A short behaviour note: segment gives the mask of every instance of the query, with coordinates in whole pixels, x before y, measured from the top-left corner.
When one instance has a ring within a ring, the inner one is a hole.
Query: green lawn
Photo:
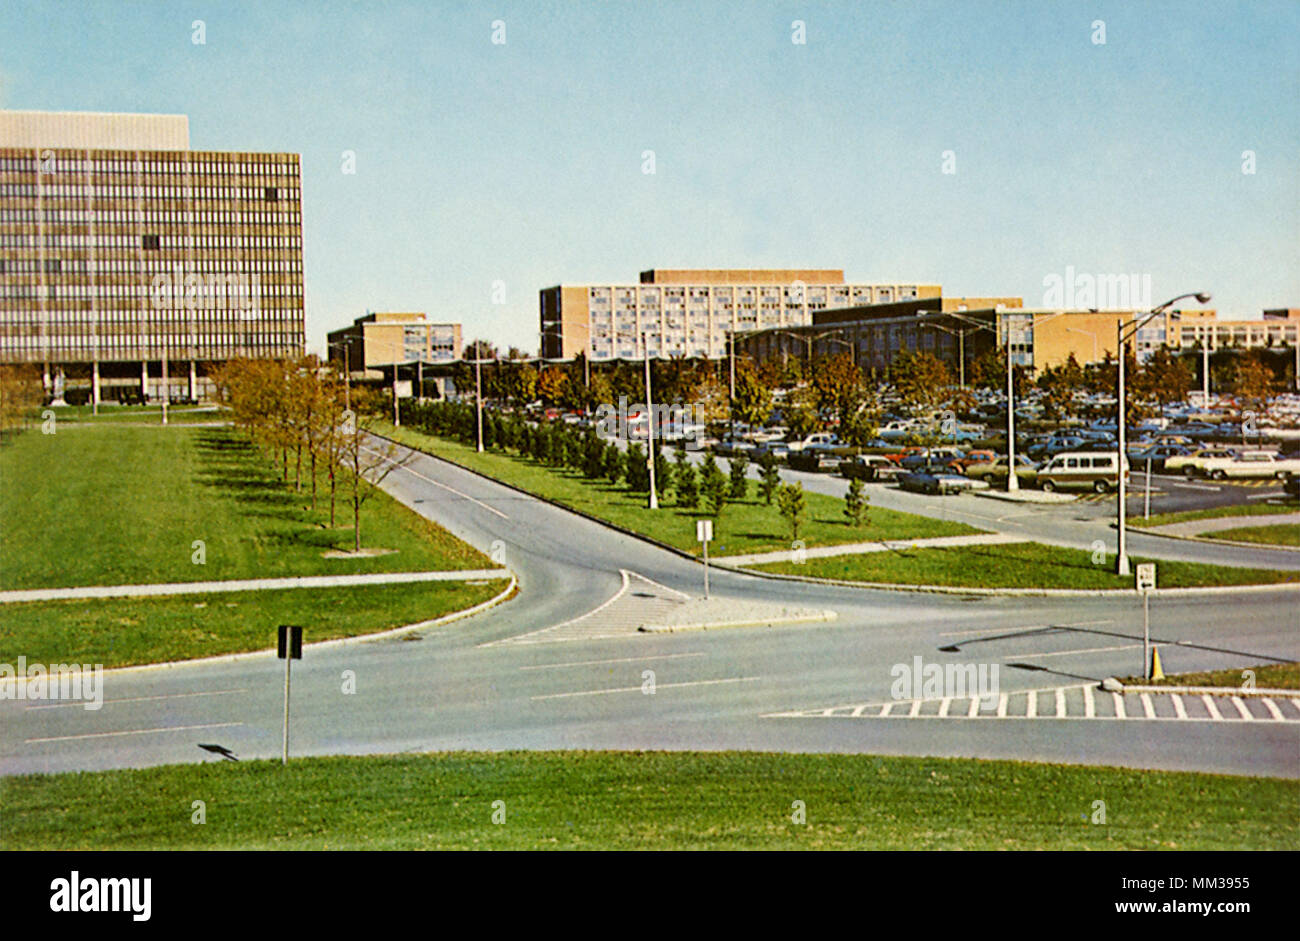
[[[1214,507],[1205,509],[1159,514],[1154,514],[1148,519],[1138,516],[1129,515],[1128,524],[1135,527],[1152,527],[1175,523],[1240,516],[1273,515],[1291,512],[1300,512],[1300,503],[1292,499],[1284,503],[1273,503],[1258,501],[1253,503]]]
[[[1113,572],[1114,555],[1107,555],[1103,564],[1095,564],[1090,552],[1032,543],[1002,545],[919,549],[808,559],[804,564],[772,563],[750,567],[760,571],[867,582],[972,587],[1094,589],[1134,588],[1133,577],[1119,577]],[[1160,588],[1218,585],[1236,585],[1300,581],[1300,573],[1229,567],[1159,560],[1157,580]]]
[[[548,467],[535,461],[495,452],[479,453],[471,446],[404,427],[396,430],[386,422],[375,429],[405,444],[449,460],[522,489],[697,555],[701,547],[695,540],[695,521],[708,515],[702,510],[675,509],[669,497],[655,513],[646,508],[646,495],[632,495],[624,485],[613,486],[607,481],[592,481],[575,472]],[[807,492],[808,522],[799,535],[808,547],[894,539],[914,539],[980,533],[967,525],[879,508],[869,509],[869,524],[857,530],[848,525],[843,514],[844,500]],[[749,501],[728,504],[714,526],[714,538],[709,554],[719,556],[790,548],[791,539],[775,506],[765,506],[757,492],[757,481],[751,481]]]
[[[397,550],[370,558],[326,559],[326,549],[351,549],[352,533],[345,475],[340,475],[337,528],[329,528],[327,481],[322,470],[317,510],[312,511],[306,472],[302,493],[296,493],[282,482],[279,470],[234,430],[225,428],[166,428],[86,425],[47,435],[35,428],[0,445],[0,589],[233,579],[237,578],[488,567],[487,558],[379,491],[362,510],[362,546]],[[206,564],[194,564],[195,539],[205,543]]]
[[[1119,680],[1126,685],[1233,687],[1241,687],[1244,680],[1243,669],[1250,669],[1255,675],[1254,686],[1258,689],[1300,689],[1300,663],[1254,665],[1248,668],[1168,675],[1163,680],[1152,680],[1137,676],[1124,677]]]
[[[874,849],[878,850],[983,849],[1295,850],[1300,843],[1300,783],[1287,780],[994,761],[815,754],[648,752],[457,753],[301,759],[289,763],[212,761],[139,770],[13,777],[0,780],[6,819],[0,849],[81,850],[106,849]],[[206,823],[192,823],[195,800],[205,801]],[[1097,800],[1105,803],[1105,824],[1092,822]],[[802,801],[806,823],[793,822],[795,801]]]
[[[1202,534],[1206,538],[1273,545],[1300,546],[1300,524],[1277,524],[1249,527],[1244,527],[1213,531]]]
[[[505,588],[506,580],[472,582],[430,582],[313,589],[291,589],[140,598],[125,598],[6,604],[0,608],[0,663],[14,663],[21,653],[33,662],[102,664],[105,668],[188,659],[274,647],[278,624],[303,624],[307,642],[363,635],[435,618],[488,600]]]
[[[56,425],[60,422],[85,423],[114,423],[125,422],[147,424],[161,424],[161,407],[156,405],[144,406],[126,406],[101,403],[98,416],[94,414],[91,405],[46,407],[55,414]],[[227,413],[207,406],[168,406],[168,424],[185,424],[227,420]]]

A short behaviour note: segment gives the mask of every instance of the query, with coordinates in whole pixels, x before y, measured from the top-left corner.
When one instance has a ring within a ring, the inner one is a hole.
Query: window
[[[264,193],[266,202],[278,202],[278,189],[275,187],[266,187]]]
[[[146,250],[160,250],[160,235],[146,235],[142,236],[142,248]]]

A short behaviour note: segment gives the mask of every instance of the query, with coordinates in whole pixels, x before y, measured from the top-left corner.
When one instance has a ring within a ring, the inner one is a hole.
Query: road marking
[[[922,701],[918,699],[913,701],[911,705],[911,709],[909,713],[909,718],[918,716],[921,708]]]
[[[852,717],[860,717],[863,711],[867,708],[867,704],[862,704],[862,705],[855,707],[851,714]]]
[[[979,697],[972,697],[970,706],[967,715],[968,718],[975,717],[978,713],[980,706],[980,701]]]
[[[520,671],[541,670],[587,665],[595,665],[619,663],[639,662],[652,660],[682,658],[707,656],[706,652],[697,652],[693,653],[685,653],[639,657],[581,661],[525,666],[518,667]]]
[[[1273,499],[1284,495],[1284,491],[1275,491],[1267,493],[1247,495],[1246,499],[1250,500]]]
[[[889,717],[893,704],[892,702],[886,702],[883,707],[879,717]]]
[[[1056,714],[1057,717],[1062,717],[1066,715],[1065,700],[1065,695],[1064,688],[1057,688],[1055,698]]]
[[[1181,489],[1189,489],[1213,492],[1221,492],[1222,488],[1213,486],[1184,483],[1177,483],[1172,485]]]
[[[1095,718],[1095,704],[1092,686],[1084,686],[1085,718]]]
[[[639,692],[643,690],[642,686],[629,687],[542,695],[530,697],[534,700],[540,700],[628,692]],[[655,688],[661,689],[755,681],[760,677],[738,677],[724,679],[684,682],[668,684],[657,684]]]
[[[205,724],[114,732],[88,733],[84,734],[43,738],[26,739],[26,744],[52,742],[104,737],[112,737],[204,729],[242,726],[243,722],[230,722],[226,723]]]
[[[945,697],[941,699],[938,715],[940,717],[947,717],[952,700],[950,697]]]
[[[1242,719],[1248,721],[1253,721],[1254,717],[1245,706],[1241,698],[1237,696],[1232,696],[1231,700],[1236,708]]]
[[[451,492],[505,519],[510,519],[507,515],[499,510],[471,496],[426,476],[406,466],[399,464],[381,453],[367,447],[361,448],[375,455],[387,462],[394,464],[398,469],[403,470],[422,480]]]
[[[247,693],[248,689],[225,690],[163,695],[120,699],[104,700],[103,705],[123,703],[155,701],[176,698],[184,698],[241,693]],[[28,711],[43,709],[78,707],[84,707],[84,701],[60,703],[32,706],[26,706]]]
[[[1201,698],[1206,707],[1211,719],[1216,720],[1222,720],[1222,716],[1219,711],[1211,696],[1207,694],[1202,694]]]
[[[1126,709],[1122,695],[1117,693],[1111,693],[1114,701],[1115,713],[1116,718],[1122,719],[1127,718]]]
[[[603,619],[598,617],[615,603],[628,599],[632,578],[688,601],[690,596],[626,569],[619,569],[622,585],[612,596],[586,613],[557,624],[526,633],[478,644],[482,647],[645,636],[635,629],[663,613],[663,606],[674,607],[680,602],[671,597],[653,596],[640,601],[629,601],[630,611],[620,609],[621,614],[613,613]]]
[[[1171,698],[1177,718],[1182,719],[1187,719],[1185,707],[1180,694],[1173,694]]]
[[[1047,657],[1111,651],[1138,648],[1143,647],[1143,644],[1134,644],[1120,645],[1092,648],[1035,653],[1029,652],[1003,656],[1004,660]]]
[[[1271,698],[1264,698],[1260,701],[1270,713],[1274,720],[1280,721],[1284,721],[1284,717],[1276,705]]]
[[[1026,718],[1035,718],[1037,714],[1037,691],[1029,691],[1027,697],[1026,714]]]
[[[1002,718],[1006,716],[1008,703],[1009,694],[1005,693],[1000,693],[997,709],[997,717]]]
[[[1155,718],[1154,706],[1149,693],[1143,692],[1140,695],[1144,713],[1146,718],[1151,719]]]

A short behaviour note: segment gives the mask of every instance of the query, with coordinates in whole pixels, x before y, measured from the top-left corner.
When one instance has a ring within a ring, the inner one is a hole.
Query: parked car
[[[899,479],[899,486],[905,490],[933,494],[947,494],[958,493],[975,488],[981,484],[963,475],[952,472],[943,461],[932,461],[912,471],[904,474]]]
[[[858,478],[869,481],[878,481],[891,480],[905,472],[903,468],[885,456],[873,454],[860,454],[850,459],[841,461],[839,468],[840,474],[847,478]]]
[[[1230,458],[1218,458],[1207,460],[1204,465],[1205,473],[1214,480],[1235,479],[1264,478],[1274,477],[1280,479],[1300,475],[1300,460],[1282,458],[1274,451],[1252,450],[1242,452]]]
[[[791,452],[785,442],[769,440],[756,444],[750,453],[750,457],[756,461],[770,454],[780,460],[785,460]]]
[[[1212,459],[1223,458],[1230,458],[1236,454],[1238,449],[1230,447],[1219,446],[1195,448],[1189,454],[1170,457],[1166,459],[1164,467],[1167,473],[1181,473],[1188,479],[1205,473],[1205,462]]]
[[[1159,473],[1165,472],[1167,460],[1174,457],[1182,457],[1192,454],[1191,449],[1181,445],[1157,444],[1136,453],[1130,453],[1129,458],[1132,466],[1144,471],[1149,461],[1152,472]]]
[[[1059,489],[1080,488],[1089,488],[1099,493],[1105,493],[1117,487],[1119,482],[1119,472],[1116,453],[1111,451],[1091,451],[1087,452],[1066,452],[1055,456],[1037,471],[1036,481],[1042,490],[1049,492]],[[1127,477],[1130,465],[1125,460],[1123,470]]]
[[[786,461],[790,468],[801,471],[831,473],[837,470],[842,462],[841,458],[824,449],[807,449],[800,451],[796,451],[788,454]]]
[[[964,457],[964,452],[954,448],[930,448],[909,454],[902,459],[901,465],[908,470],[914,470],[933,462],[938,462],[947,468],[952,461]]]
[[[966,453],[963,457],[953,459],[949,461],[949,466],[954,470],[964,474],[969,467],[981,463],[993,463],[996,459],[995,452],[985,449],[977,449]]]
[[[1005,483],[1009,474],[1006,456],[999,456],[996,461],[989,463],[974,464],[966,469],[966,476],[972,479],[987,481],[991,484]],[[1015,473],[1019,482],[1023,484],[1034,484],[1037,476],[1037,464],[1022,455],[1017,455]]]
[[[1300,499],[1300,476],[1292,475],[1286,479],[1283,485],[1284,492],[1289,495]]]
[[[792,452],[798,452],[806,450],[830,450],[842,446],[834,433],[826,432],[819,432],[807,436],[801,440],[788,442],[788,449]]]

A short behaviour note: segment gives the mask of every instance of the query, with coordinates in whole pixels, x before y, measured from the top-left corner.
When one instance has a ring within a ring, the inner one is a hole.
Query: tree
[[[757,462],[760,468],[760,477],[759,490],[764,499],[765,505],[771,505],[775,494],[781,483],[778,460],[772,453],[768,452],[761,455]]]
[[[748,458],[743,454],[739,453],[729,458],[729,474],[730,478],[729,495],[730,499],[737,501],[747,500],[749,483],[747,478]]]
[[[933,410],[947,400],[949,387],[952,383],[952,377],[946,362],[926,351],[914,352],[903,350],[896,356],[890,368],[890,377],[902,401],[911,408],[918,410]]]
[[[812,390],[805,385],[791,390],[787,396],[784,408],[784,422],[794,439],[801,439],[818,430],[821,423],[814,405]]]
[[[776,498],[778,511],[786,522],[792,541],[797,541],[799,537],[799,532],[806,520],[807,500],[801,484],[783,484],[777,489]]]
[[[1038,378],[1037,385],[1044,394],[1041,400],[1044,410],[1044,417],[1050,421],[1060,422],[1073,411],[1075,395],[1084,390],[1084,374],[1073,353],[1070,353],[1066,361],[1060,365],[1047,367]]]
[[[547,405],[557,405],[561,403],[568,391],[568,376],[562,369],[556,366],[548,366],[541,372],[537,385],[537,394]]]
[[[811,383],[816,406],[821,411],[828,411],[834,414],[841,428],[845,427],[851,415],[856,412],[864,397],[864,386],[861,375],[850,353],[841,353],[825,359],[819,363],[813,374]]]
[[[850,482],[846,495],[844,513],[851,527],[860,528],[866,521],[869,498],[864,489],[862,478],[854,477]]]
[[[361,551],[361,508],[377,492],[382,481],[394,470],[410,462],[416,452],[410,452],[399,460],[397,445],[374,436],[369,432],[372,421],[369,417],[355,416],[350,427],[343,429],[343,463],[349,472],[351,487],[351,502],[353,510],[354,552]]]
[[[1193,371],[1185,358],[1171,353],[1169,349],[1162,345],[1149,357],[1143,367],[1143,371],[1146,375],[1150,392],[1162,408],[1176,402],[1184,401],[1195,382]]]
[[[679,506],[694,508],[698,505],[699,494],[695,469],[688,461],[687,451],[683,448],[677,450],[675,457],[675,466],[672,477],[674,489],[676,494],[676,501]]]
[[[605,447],[604,464],[604,475],[609,479],[611,483],[616,485],[625,474],[625,465],[623,453],[614,442],[607,442]]]
[[[717,465],[714,455],[710,452],[706,456],[701,467],[702,489],[706,507],[713,516],[718,516],[724,508],[729,487],[728,478]]]
[[[0,365],[0,437],[6,437],[27,424],[43,401],[44,395],[40,376],[33,365]]]
[[[625,476],[629,488],[633,493],[648,492],[649,488],[649,474],[646,452],[639,443],[633,443],[628,448],[625,463]]]
[[[766,421],[772,410],[772,395],[770,387],[762,381],[753,366],[745,361],[737,365],[736,386],[736,393],[732,403],[732,416],[736,420],[752,426],[759,426]]]

